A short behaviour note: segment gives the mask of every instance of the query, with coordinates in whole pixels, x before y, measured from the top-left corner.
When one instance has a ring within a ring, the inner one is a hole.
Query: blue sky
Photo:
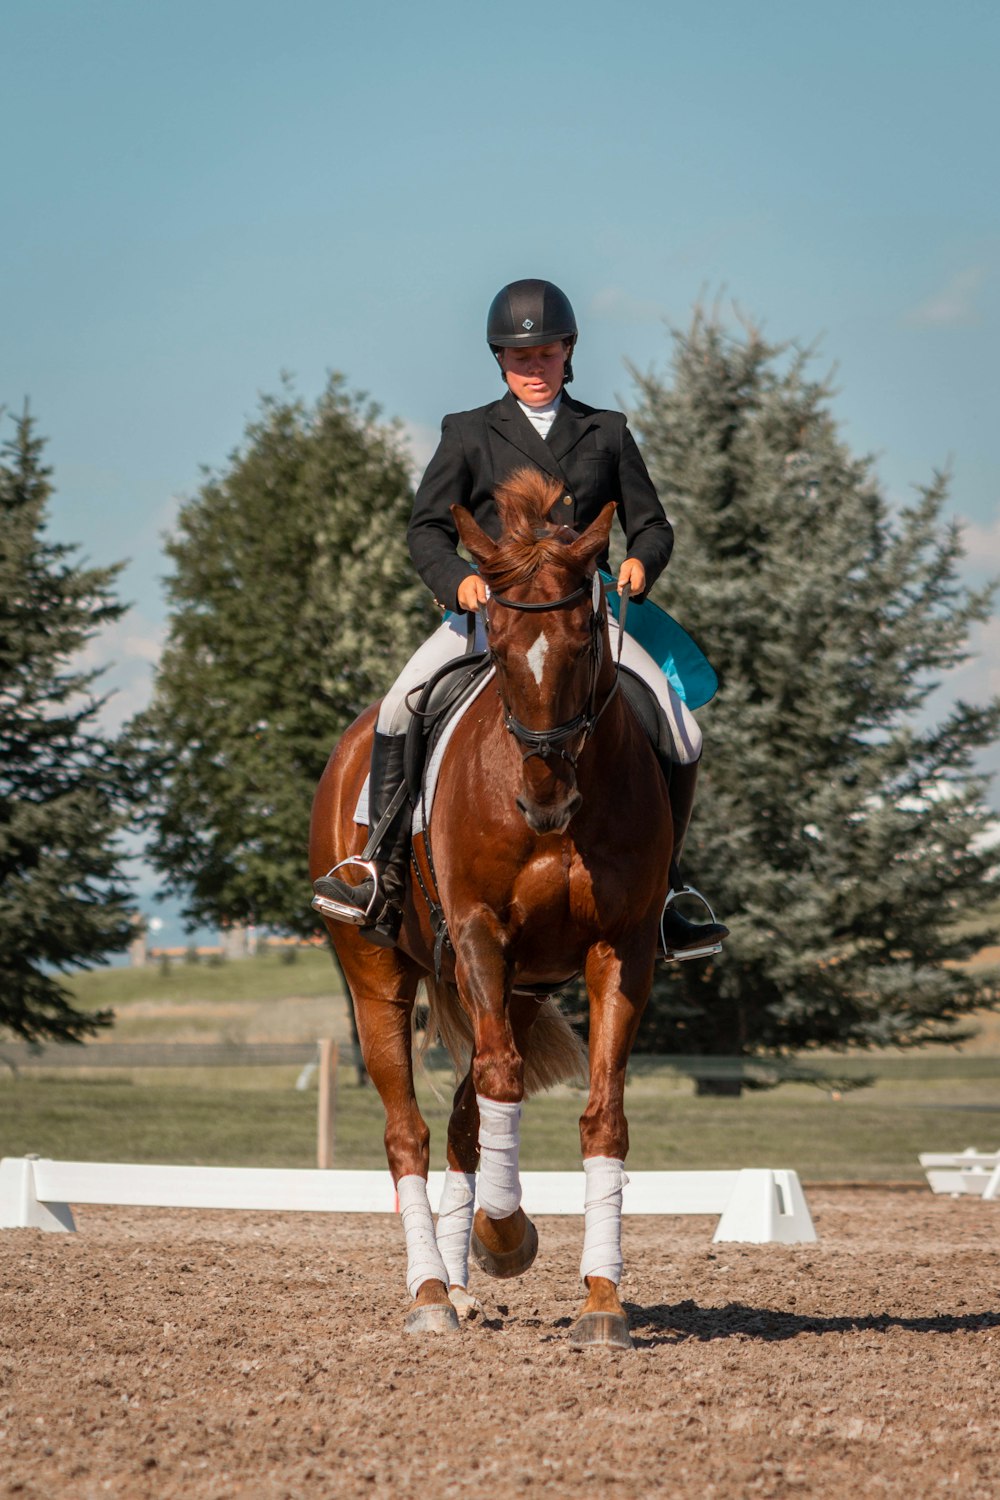
[[[258,400],[287,370],[310,399],[335,368],[407,425],[417,461],[427,457],[443,412],[482,403],[499,388],[482,336],[486,306],[497,287],[518,275],[551,276],[572,296],[581,326],[576,393],[597,404],[630,399],[626,364],[666,366],[665,320],[684,325],[699,295],[731,297],[776,339],[822,340],[820,367],[837,366],[836,413],[854,450],[875,452],[886,492],[901,500],[943,463],[954,467],[953,510],[969,523],[970,577],[1000,570],[998,107],[999,10],[993,3],[677,3],[462,5],[235,0],[6,0],[0,54],[0,126],[6,149],[0,180],[0,403],[32,402],[57,472],[51,532],[99,561],[130,558],[122,590],[136,608],[103,649],[114,658],[120,715],[142,705],[163,627],[161,535],[205,465],[222,465]],[[962,691],[1000,690],[1000,630],[993,622]]]

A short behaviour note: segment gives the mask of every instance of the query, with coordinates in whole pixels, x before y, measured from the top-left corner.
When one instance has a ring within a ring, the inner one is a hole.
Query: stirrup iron
[[[346,866],[363,869],[373,882],[373,893],[365,912],[335,899],[318,893],[313,896],[310,906],[321,914],[357,927],[366,927],[372,924],[374,910],[380,898],[379,877],[376,865],[371,861],[360,858],[348,857],[333,866],[323,878],[330,878]]]
[[[718,939],[711,939],[702,944],[678,950],[670,947],[666,940],[664,929],[664,916],[676,900],[683,896],[692,896],[699,900],[708,913],[710,922],[715,925],[719,925],[713,909],[707,898],[696,887],[683,885],[678,889],[671,889],[668,893],[661,916],[659,927],[660,942],[664,957],[669,961],[687,961],[716,955],[722,953],[722,942]]]

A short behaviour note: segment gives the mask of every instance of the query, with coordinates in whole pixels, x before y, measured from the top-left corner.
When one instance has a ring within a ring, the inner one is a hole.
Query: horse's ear
[[[463,506],[454,503],[450,508],[461,541],[476,562],[482,565],[490,560],[497,549],[497,545],[477,523],[470,512]]]
[[[614,502],[609,502],[581,536],[569,546],[568,551],[574,562],[582,571],[607,548],[612,523],[616,507]]]

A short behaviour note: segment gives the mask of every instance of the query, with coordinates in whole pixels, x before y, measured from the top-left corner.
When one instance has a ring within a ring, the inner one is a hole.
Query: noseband
[[[579,755],[603,714],[617,693],[620,682],[620,665],[625,617],[630,589],[627,584],[622,593],[619,626],[619,638],[614,681],[601,707],[596,706],[597,684],[602,658],[603,637],[600,629],[602,616],[595,604],[590,621],[591,651],[590,683],[587,696],[587,705],[573,718],[546,730],[532,730],[514,716],[501,691],[505,727],[518,742],[524,761],[536,756],[543,759],[558,756],[575,767]],[[582,585],[573,592],[556,600],[535,602],[514,600],[494,593],[490,595],[491,602],[505,608],[528,613],[547,612],[573,604],[586,597],[591,590]],[[581,734],[582,738],[576,751],[572,753],[565,748],[568,742]],[[489,622],[487,614],[485,620],[488,634]]]

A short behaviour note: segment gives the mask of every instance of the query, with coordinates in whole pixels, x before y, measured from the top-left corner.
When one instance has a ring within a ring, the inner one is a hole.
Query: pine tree
[[[98,630],[124,613],[111,588],[121,566],[85,567],[74,556],[77,548],[44,540],[51,470],[42,463],[43,444],[26,409],[0,452],[0,919],[0,1025],[23,1039],[81,1039],[112,1019],[107,1013],[86,1015],[74,1009],[59,973],[99,961],[128,945],[131,910],[116,837],[124,825],[131,793],[129,775],[114,745],[94,725],[102,702],[92,691],[100,672],[73,665],[76,655]]]
[[[171,607],[168,642],[157,674],[152,705],[131,727],[149,778],[150,861],[167,876],[167,888],[185,898],[185,915],[190,922],[254,921],[293,931],[314,932],[306,856],[311,800],[331,748],[350,721],[382,692],[429,625],[429,601],[409,562],[404,535],[412,497],[407,467],[396,430],[379,422],[377,409],[348,394],[335,376],[313,410],[288,394],[265,401],[223,474],[209,475],[197,495],[183,506],[166,550],[174,568],[166,586]]]
[[[997,935],[982,915],[998,897],[997,857],[984,848],[986,781],[974,771],[974,756],[1000,732],[1000,700],[980,706],[959,702],[933,723],[931,698],[944,673],[968,659],[969,627],[989,616],[993,589],[970,590],[958,579],[962,552],[957,525],[943,520],[948,478],[937,474],[904,509],[892,509],[880,494],[871,459],[851,456],[835,429],[829,384],[811,379],[809,352],[768,344],[753,326],[733,337],[714,319],[698,314],[686,335],[676,334],[672,384],[654,374],[639,378],[641,401],[635,420],[647,461],[678,535],[675,557],[653,595],[693,631],[719,670],[721,692],[699,715],[707,740],[698,800],[684,861],[687,878],[708,893],[733,932],[720,959],[661,970],[640,1044],[653,1051],[760,1056],[810,1048],[913,1046],[949,1035],[972,1008],[1000,1005],[996,976],[956,966]]]

